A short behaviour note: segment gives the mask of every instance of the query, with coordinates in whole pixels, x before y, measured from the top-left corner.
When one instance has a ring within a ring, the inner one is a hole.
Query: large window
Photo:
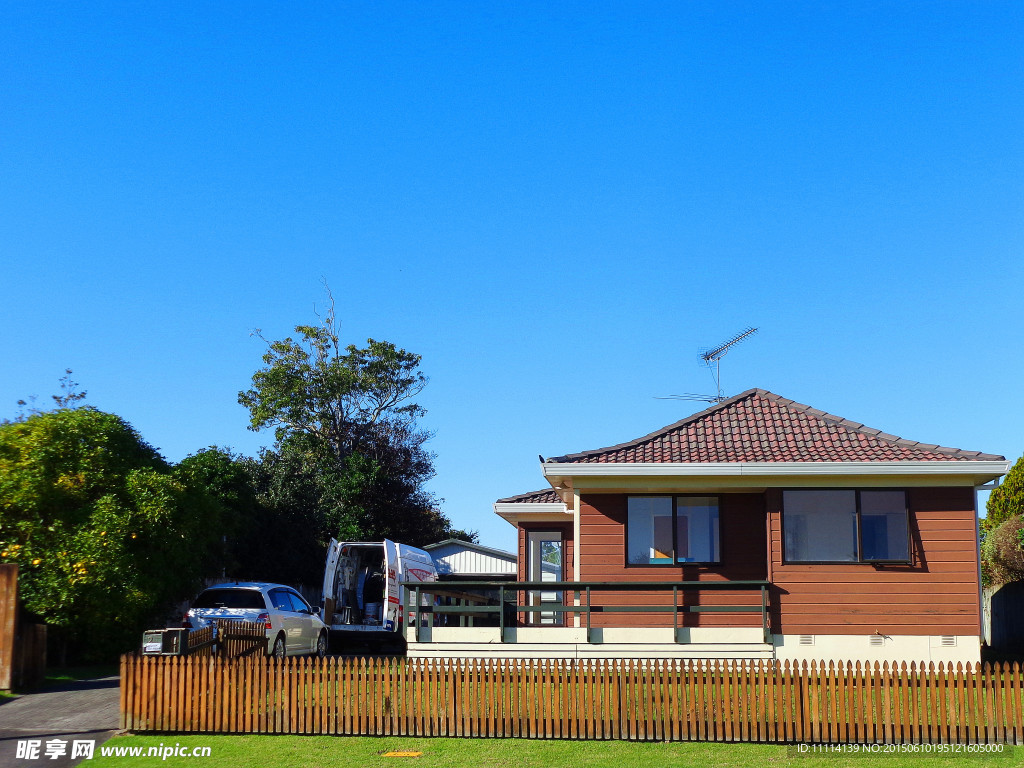
[[[784,554],[786,562],[910,562],[906,493],[900,490],[788,490],[783,493]]]
[[[632,564],[713,563],[719,561],[719,522],[718,499],[713,496],[635,496],[628,498],[627,544],[627,563]]]

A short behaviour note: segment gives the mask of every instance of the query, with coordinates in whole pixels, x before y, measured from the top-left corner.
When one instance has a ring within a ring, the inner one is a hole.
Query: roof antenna
[[[744,339],[756,333],[758,329],[754,327],[747,327],[727,341],[713,348],[702,348],[699,352],[699,358],[708,368],[711,372],[716,384],[716,395],[704,395],[689,393],[656,398],[657,399],[666,399],[702,401],[714,404],[721,403],[726,399],[722,391],[720,375],[720,361],[730,349]]]

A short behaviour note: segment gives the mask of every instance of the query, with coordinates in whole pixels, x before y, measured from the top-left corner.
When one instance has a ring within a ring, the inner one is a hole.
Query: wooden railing
[[[275,733],[774,742],[1024,744],[1024,678],[1019,665],[843,665],[740,661],[614,660],[598,661],[496,660],[310,659],[121,657],[121,728],[141,732]]]
[[[707,612],[726,613],[751,613],[760,615],[763,643],[770,640],[768,581],[754,580],[651,582],[571,582],[531,581],[527,582],[465,581],[458,582],[402,582],[406,595],[405,614],[416,629],[415,640],[422,643],[423,618],[435,615],[454,614],[461,616],[499,616],[500,642],[506,642],[506,600],[510,599],[511,610],[516,614],[572,614],[584,617],[587,643],[593,642],[593,615],[614,613],[643,614],[672,613],[674,631],[682,626],[682,614]],[[680,598],[687,592],[712,593],[737,590],[754,592],[759,595],[758,605],[721,605],[681,603]],[[478,596],[475,600],[462,600],[460,605],[434,605],[433,595],[447,595],[455,585],[463,595],[468,591],[483,592],[497,597]],[[526,595],[537,592],[553,592],[567,595],[564,603],[547,603],[540,605],[519,602]],[[636,593],[634,602],[628,605],[594,604],[595,595],[624,592]],[[652,592],[671,595],[670,603],[644,604],[642,594]],[[643,626],[633,617],[623,626]]]

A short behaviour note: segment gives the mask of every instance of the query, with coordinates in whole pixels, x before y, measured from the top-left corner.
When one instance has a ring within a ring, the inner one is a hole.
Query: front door
[[[564,573],[564,547],[563,536],[560,531],[531,531],[527,533],[528,543],[528,580],[538,582],[556,582],[563,581]],[[562,595],[561,591],[531,590],[528,594],[528,604],[533,607],[562,606]],[[529,613],[529,623],[539,625],[563,625],[563,613],[555,611],[535,611]]]

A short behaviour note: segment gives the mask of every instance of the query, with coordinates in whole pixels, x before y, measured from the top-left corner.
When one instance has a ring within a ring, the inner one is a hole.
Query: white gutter
[[[969,461],[818,462],[739,462],[717,463],[628,463],[546,462],[541,465],[544,477],[593,477],[608,476],[631,477],[680,476],[781,476],[834,475],[965,475],[998,477],[1009,471],[1010,461]]]
[[[567,508],[565,504],[560,502],[556,503],[504,503],[498,502],[493,505],[494,510],[497,514],[508,513],[567,513]]]

